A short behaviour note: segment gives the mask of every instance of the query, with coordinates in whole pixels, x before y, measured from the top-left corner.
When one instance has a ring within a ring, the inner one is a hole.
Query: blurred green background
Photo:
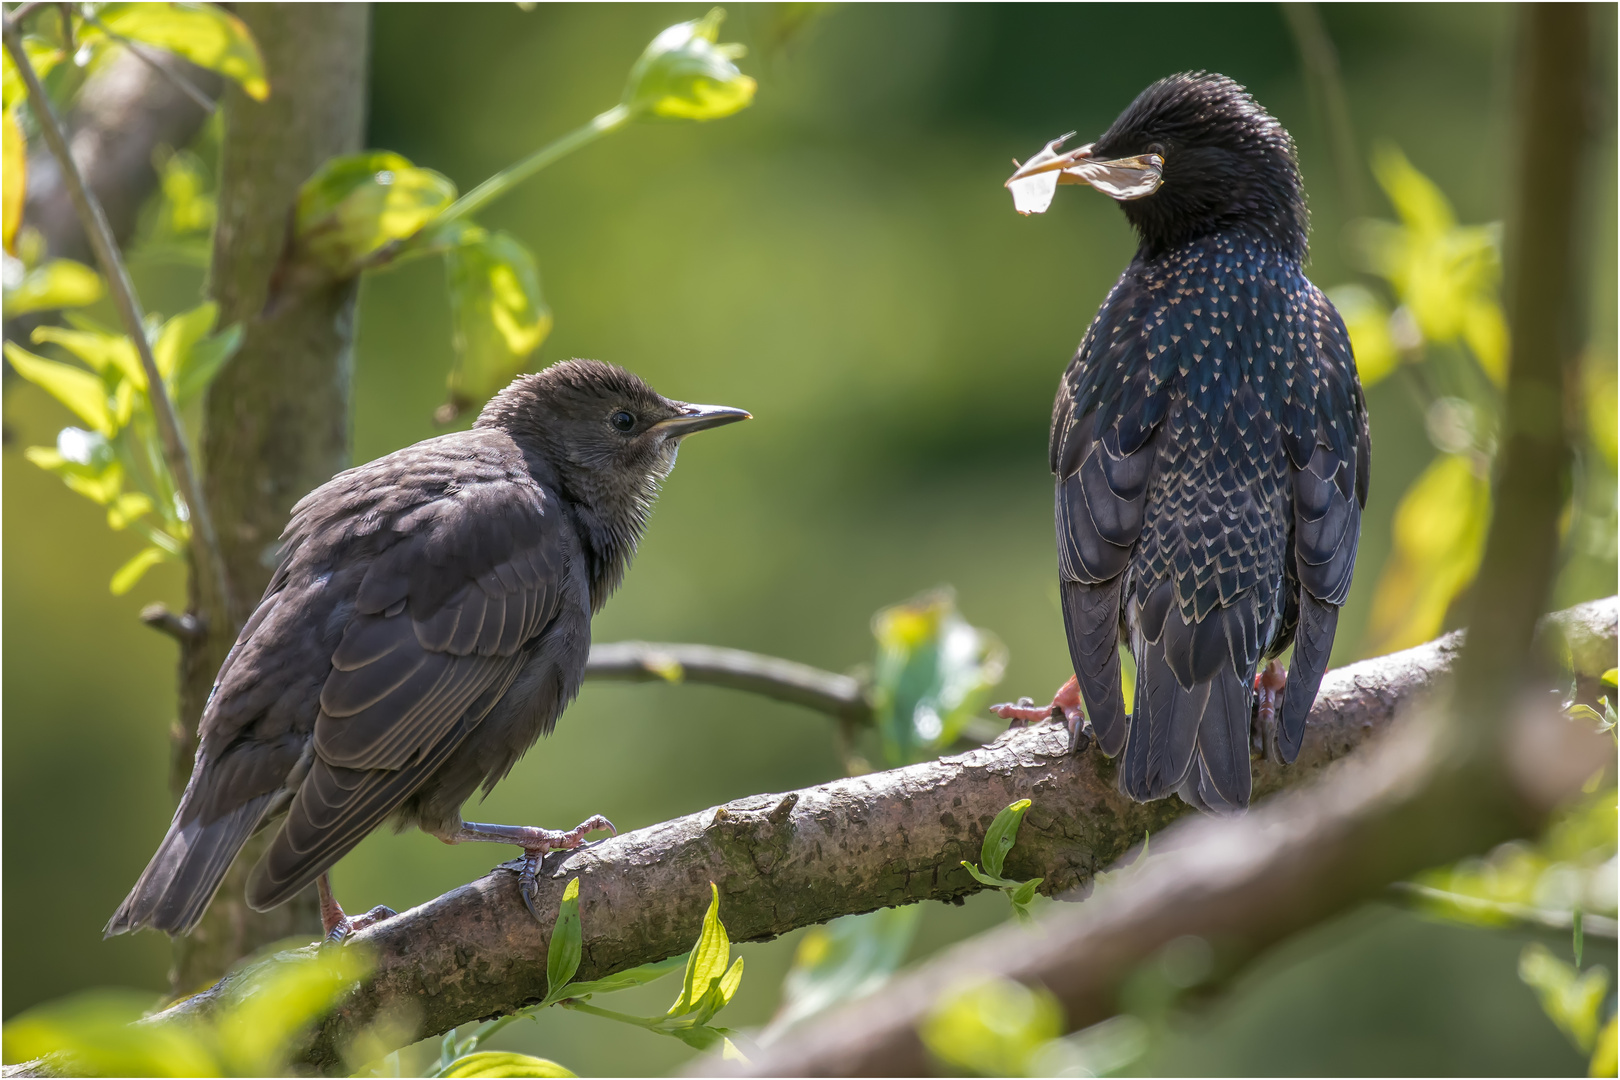
[[[1151,80],[1182,69],[1217,69],[1245,83],[1297,138],[1314,220],[1312,278],[1324,287],[1352,280],[1343,197],[1287,26],[1275,5],[845,6],[779,44],[784,5],[735,5],[721,37],[751,46],[742,68],[761,82],[754,107],[711,125],[640,123],[543,173],[480,218],[521,237],[537,255],[557,326],[535,363],[588,355],[630,367],[671,397],[748,407],[758,419],[687,445],[625,585],[596,622],[596,639],[684,640],[747,647],[843,671],[871,656],[870,613],[939,583],[954,584],[963,614],[1008,643],[1007,695],[1042,695],[1067,675],[1056,589],[1045,437],[1056,380],[1134,242],[1120,211],[1100,194],[1068,188],[1045,217],[1019,218],[1001,186],[1011,162],[1069,129],[1091,139]],[[166,732],[175,708],[174,646],[135,619],[145,602],[183,603],[181,572],[165,563],[123,599],[105,586],[137,541],[106,529],[102,512],[23,459],[20,448],[51,441],[70,415],[34,387],[14,384],[7,394],[4,464],[4,1013],[93,984],[163,988],[167,942],[154,934],[100,942],[100,929],[160,838],[169,815]],[[1178,1023],[1141,1068],[1189,1073],[1558,1074],[1585,1068],[1513,973],[1520,940],[1372,909],[1289,945],[1250,974],[1233,995]],[[394,150],[468,187],[616,101],[628,65],[657,31],[705,5],[420,5],[375,7],[368,146]],[[829,723],[815,714],[699,687],[589,685],[558,727],[476,811],[479,819],[565,826],[600,811],[628,830],[751,793],[815,784],[840,774]],[[1504,214],[1512,80],[1511,11],[1476,5],[1328,5],[1322,14],[1339,50],[1359,145],[1391,140],[1450,196],[1463,223],[1494,221]],[[431,435],[451,351],[441,266],[426,259],[364,280],[355,386],[354,459],[363,461]],[[1334,662],[1358,659],[1368,597],[1387,552],[1394,502],[1434,455],[1419,406],[1393,378],[1370,392],[1376,460],[1355,588],[1340,627]],[[487,870],[499,855],[414,835],[373,835],[333,875],[346,907],[412,906]],[[508,1029],[498,1044],[554,1057],[582,1074],[664,1072],[691,1055],[683,1045],[557,1010]],[[1614,367],[1614,143],[1609,111],[1592,226],[1594,348]],[[793,937],[750,947],[742,991],[723,1022],[740,1027],[769,1019]],[[1004,900],[927,910],[917,956],[1003,919]],[[171,313],[197,302],[198,272],[145,267],[138,278],[149,308]],[[1561,603],[1614,592],[1613,559],[1577,561],[1561,587]],[[613,1007],[660,1011],[670,991],[661,984]],[[1370,212],[1390,216],[1369,178]]]

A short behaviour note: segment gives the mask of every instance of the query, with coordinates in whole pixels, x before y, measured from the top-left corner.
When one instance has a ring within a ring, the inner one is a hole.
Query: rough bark
[[[272,90],[268,101],[254,102],[232,83],[225,91],[226,132],[222,149],[218,223],[207,292],[221,306],[220,324],[243,323],[243,347],[210,388],[204,410],[202,446],[205,496],[214,513],[237,607],[227,612],[193,584],[192,610],[201,615],[205,634],[182,644],[180,709],[172,740],[172,783],[177,797],[190,773],[199,719],[216,671],[269,577],[277,539],[295,500],[348,465],[355,282],[302,282],[270,299],[271,283],[286,247],[297,188],[328,158],[361,149],[365,105],[369,12],[366,4],[240,4],[236,9],[261,46]],[[202,922],[189,937],[177,940],[171,982],[177,993],[210,983],[243,956],[272,941],[319,930],[320,922],[313,888],[273,913],[254,913],[243,901],[245,875],[256,860],[262,837],[248,843]]]
[[[1009,733],[991,745],[963,755],[783,794],[755,796],[549,858],[542,874],[538,910],[555,911],[567,881],[578,876],[586,944],[578,978],[588,979],[683,952],[696,937],[712,880],[720,888],[723,917],[734,940],[762,940],[833,917],[922,900],[953,900],[980,888],[958,863],[976,857],[985,829],[998,811],[1020,797],[1035,801],[1005,868],[1009,877],[1044,877],[1043,891],[1073,894],[1152,830],[1155,835],[1188,809],[1174,799],[1143,806],[1122,798],[1114,788],[1113,764],[1096,753],[1066,755],[1066,733],[1051,724]],[[512,872],[503,869],[363,932],[355,941],[376,956],[375,976],[320,1025],[299,1059],[320,1070],[342,1069],[341,1050],[353,1035],[384,1014],[395,1016],[400,1042],[439,1033],[461,1023],[511,1011],[542,996],[548,931],[525,911]],[[1441,684],[1452,669],[1462,639],[1454,634],[1427,645],[1332,672],[1325,678],[1298,763],[1291,769],[1256,763],[1256,797],[1309,780],[1384,730]],[[1396,749],[1392,769],[1361,768],[1333,789],[1376,805],[1410,796],[1394,779],[1412,774]],[[1585,628],[1577,658],[1613,657],[1617,603],[1613,598],[1578,609],[1574,624]],[[155,1022],[210,1015],[242,977],[238,974],[160,1015]],[[1258,847],[1243,857],[1252,868],[1285,872]],[[1199,857],[1220,874],[1226,850],[1215,846]],[[1435,813],[1435,832],[1449,836],[1451,813]],[[1254,820],[1288,822],[1285,813],[1266,811]],[[1309,834],[1287,829],[1304,847]]]

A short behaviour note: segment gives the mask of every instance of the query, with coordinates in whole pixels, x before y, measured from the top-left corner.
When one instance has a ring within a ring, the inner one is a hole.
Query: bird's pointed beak
[[[658,422],[653,428],[665,433],[667,437],[678,438],[695,432],[753,418],[750,413],[744,410],[724,406],[708,405],[682,404],[677,415]]]
[[[1155,153],[1111,160],[1098,160],[1093,156],[1093,143],[1065,153],[1059,151],[1060,145],[1074,134],[1070,133],[1049,143],[1016,170],[1004,185],[1012,192],[1017,210],[1024,215],[1044,212],[1049,206],[1058,184],[1086,184],[1120,201],[1141,198],[1154,192],[1162,182],[1164,159]]]

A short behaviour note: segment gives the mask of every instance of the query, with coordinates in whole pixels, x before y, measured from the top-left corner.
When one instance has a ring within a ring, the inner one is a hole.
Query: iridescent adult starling
[[[273,579],[221,668],[202,719],[194,772],[159,850],[106,928],[108,936],[147,927],[183,934],[197,923],[246,839],[262,826],[277,830],[246,886],[249,905],[269,910],[318,880],[327,934],[337,938],[388,909],[349,921],[332,898],[327,870],[385,819],[418,827],[448,843],[487,841],[519,845],[527,853],[520,885],[530,907],[536,869],[546,851],[579,846],[588,830],[613,828],[599,815],[568,832],[463,822],[460,807],[480,784],[488,791],[555,721],[580,688],[590,645],[590,619],[619,584],[682,437],[749,417],[743,410],[671,402],[629,372],[599,362],[574,360],[519,378],[489,402],[471,430],[432,438],[340,474],[295,505]]]
[[[1056,142],[1020,169],[1008,186],[1063,182],[1088,183],[1116,198],[1139,237],[1138,251],[1104,302],[1065,373],[1056,399],[1050,437],[1062,606],[1075,678],[1060,691],[1050,713],[1067,715],[1079,744],[1080,698],[1101,751],[1121,759],[1119,790],[1141,802],[1173,793],[1205,811],[1233,811],[1250,802],[1250,743],[1290,764],[1296,757],[1350,586],[1369,474],[1370,432],[1347,330],[1332,305],[1303,274],[1309,221],[1292,139],[1239,85],[1224,76],[1194,73],[1168,77],[1145,90],[1095,143],[1064,155]],[[1118,645],[1124,639],[1138,668],[1134,714],[1124,712]],[[1007,718],[1030,719],[1047,711],[1003,706]],[[1286,678],[1277,657],[1295,646]]]

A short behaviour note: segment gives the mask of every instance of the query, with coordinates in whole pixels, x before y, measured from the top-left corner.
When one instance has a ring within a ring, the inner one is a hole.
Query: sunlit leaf
[[[993,634],[970,625],[958,612],[950,589],[940,589],[876,613],[872,625],[878,648],[872,683],[875,718],[887,766],[899,766],[932,756],[955,739],[969,718],[977,712],[990,688],[1000,681],[1006,665],[1006,649]]]
[[[1350,336],[1358,374],[1363,387],[1372,387],[1398,367],[1400,357],[1389,331],[1389,310],[1370,290],[1358,285],[1345,285],[1332,290],[1328,295],[1339,313]]]
[[[1062,1033],[1062,1011],[1055,998],[1046,990],[1003,979],[988,979],[947,987],[920,1026],[919,1033],[931,1054],[955,1070],[986,1076],[1030,1076],[1035,1053]]]
[[[553,1061],[519,1053],[482,1051],[461,1057],[437,1075],[450,1078],[573,1077],[577,1075]]]
[[[799,942],[793,965],[783,983],[783,1004],[759,1041],[767,1042],[788,1027],[843,1002],[864,996],[880,988],[902,964],[915,937],[923,905],[910,905],[839,918],[821,926],[812,927]]]
[[[43,81],[64,57],[62,50],[37,36],[25,35],[22,40],[25,53],[38,78]],[[26,84],[20,72],[14,64],[9,51],[0,51],[0,72],[4,75],[0,95],[3,99],[3,108],[8,112],[27,98]]]
[[[1509,331],[1505,316],[1499,304],[1494,299],[1476,295],[1465,302],[1463,314],[1463,337],[1473,354],[1492,381],[1499,387],[1506,387],[1509,364]]]
[[[326,1012],[370,970],[370,962],[363,950],[350,943],[341,949],[320,950],[315,955],[283,954],[258,966],[233,992],[231,1003],[217,1029],[223,1053],[239,1075],[279,1075],[295,1034]]]
[[[222,1075],[223,1070],[201,1034],[179,1025],[135,1025],[152,1003],[151,996],[131,991],[94,990],[34,1007],[9,1020],[4,1027],[4,1058],[13,1063],[51,1055],[63,1055],[70,1075],[182,1077]]]
[[[169,555],[162,549],[153,545],[144,548],[116,571],[110,581],[109,588],[113,595],[125,595],[135,586],[150,568],[164,561]]]
[[[1480,563],[1490,512],[1489,481],[1477,472],[1475,460],[1470,455],[1448,454],[1437,458],[1402,496],[1394,518],[1394,550],[1376,586],[1369,623],[1369,649],[1375,654],[1407,648],[1431,639],[1440,630],[1451,603],[1473,579]]]
[[[155,508],[149,496],[139,492],[128,492],[122,494],[107,507],[107,519],[110,528],[116,531],[123,529]]]
[[[1586,411],[1586,427],[1589,440],[1613,469],[1617,463],[1617,446],[1620,442],[1620,410],[1617,406],[1617,392],[1620,388],[1614,356],[1589,352],[1583,359],[1583,383]]]
[[[27,154],[26,139],[13,111],[7,108],[0,116],[0,167],[3,171],[3,194],[0,194],[1,219],[0,232],[5,252],[15,254],[15,238],[21,222],[27,182]],[[15,313],[8,301],[7,307]]]
[[[455,186],[438,172],[416,166],[398,154],[380,151],[337,157],[327,162],[300,189],[295,212],[295,232],[302,251],[335,277],[347,277],[359,272],[366,260],[389,244],[414,235],[455,199]]]
[[[51,260],[26,272],[17,287],[6,290],[4,297],[5,314],[13,316],[35,311],[88,305],[100,299],[104,293],[103,280],[92,268],[73,260],[64,258]]]
[[[1611,1015],[1597,1038],[1590,1062],[1588,1073],[1588,1077],[1615,1077],[1620,1061],[1620,1048],[1617,1048],[1617,1016]]]
[[[730,116],[751,104],[756,90],[755,80],[742,74],[733,62],[745,53],[741,44],[716,44],[724,10],[714,7],[703,19],[680,23],[661,32],[650,44],[631,69],[621,102],[634,112],[683,119],[706,120]]]
[[[1541,943],[1531,943],[1522,951],[1519,966],[1519,978],[1535,991],[1548,1017],[1585,1054],[1594,1050],[1602,1021],[1601,1009],[1608,989],[1609,972],[1600,966],[1581,972],[1556,957]]]
[[[115,34],[172,52],[201,67],[215,71],[237,82],[250,97],[263,102],[271,93],[260,51],[244,22],[216,5],[204,3],[131,2],[106,4],[99,12],[99,21]]]
[[[609,993],[642,985],[655,981],[685,967],[689,958],[688,953],[658,962],[646,964],[597,979],[584,982],[571,983],[567,988],[570,996],[580,997],[592,994]]]
[[[531,254],[519,241],[507,234],[470,227],[463,231],[460,242],[447,254],[447,275],[452,318],[455,360],[448,382],[450,402],[456,413],[480,405],[522,371],[529,356],[541,345],[552,327],[552,314],[541,296],[538,270]]]
[[[99,377],[80,368],[34,355],[12,342],[5,342],[5,355],[20,376],[45,390],[76,414],[97,432],[109,436],[115,431],[105,386]]]
[[[1025,815],[1032,804],[1030,799],[1021,799],[1011,804],[998,813],[987,831],[981,847],[981,861],[986,872],[997,876],[1001,874],[1005,857],[1016,842],[1017,833]]]
[[[744,968],[744,957],[737,957],[720,981],[717,987],[722,1005],[729,1004],[739,988]]]
[[[109,368],[113,368],[137,389],[144,391],[146,383],[144,370],[141,365],[136,348],[127,336],[93,329],[70,329],[47,325],[34,328],[31,339],[37,343],[49,343],[58,345],[82,360],[99,373],[106,374]]]
[[[210,301],[168,319],[161,328],[152,347],[157,368],[166,383],[170,382],[183,360],[192,348],[208,336],[217,317],[218,305]]]
[[[1025,882],[1010,894],[1009,897],[1015,906],[1022,907],[1031,903],[1043,878],[1034,878]]]
[[[101,434],[72,427],[61,429],[56,448],[34,446],[27,449],[24,455],[35,465],[58,476],[70,490],[104,506],[117,499],[122,489],[123,469],[111,446]]]
[[[713,984],[726,977],[730,951],[729,938],[719,915],[719,899],[717,886],[711,882],[712,899],[704,918],[699,940],[689,955],[682,990],[667,1015],[673,1017],[694,1010]]]
[[[1399,149],[1389,144],[1381,144],[1373,149],[1370,163],[1375,176],[1402,221],[1408,228],[1427,233],[1440,233],[1455,226],[1456,220],[1449,202],[1437,186],[1413,166]]]
[[[582,957],[582,934],[579,909],[579,878],[569,880],[563,895],[548,947],[547,972],[547,999],[557,997],[577,971]]]

